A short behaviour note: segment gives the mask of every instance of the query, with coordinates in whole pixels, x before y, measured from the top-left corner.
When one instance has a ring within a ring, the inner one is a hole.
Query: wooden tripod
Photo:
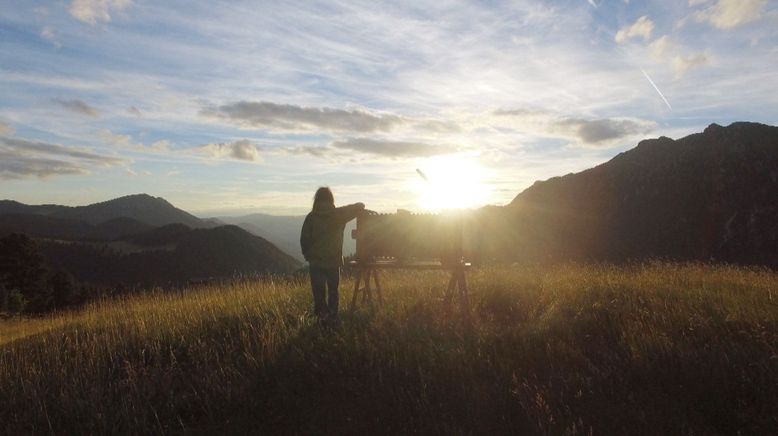
[[[357,274],[355,282],[355,286],[351,303],[350,310],[354,311],[360,292],[362,296],[362,303],[366,302],[372,306],[373,304],[373,290],[371,287],[371,276],[375,286],[375,290],[378,304],[383,305],[383,298],[379,278],[378,269],[374,267],[369,266],[363,269],[361,268],[357,270]],[[364,283],[364,287],[359,286]]]
[[[444,296],[445,303],[448,307],[456,295],[465,311],[469,309],[468,291],[465,271],[470,267],[470,263],[458,263],[454,265],[428,264],[403,264],[381,263],[359,264],[353,261],[351,265],[356,266],[356,277],[354,291],[351,302],[350,310],[354,310],[359,300],[373,307],[373,291],[375,291],[375,299],[379,305],[383,304],[383,296],[378,273],[378,269],[403,269],[426,270],[450,270],[451,274]],[[371,280],[375,287],[371,287]]]

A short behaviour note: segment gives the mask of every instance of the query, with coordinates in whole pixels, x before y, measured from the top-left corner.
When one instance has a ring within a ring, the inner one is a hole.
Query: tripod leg
[[[363,290],[363,301],[368,303],[371,307],[373,303],[372,300],[372,291],[370,283],[370,278],[372,273],[372,269],[368,269],[366,273],[365,283],[365,287]]]
[[[454,293],[458,281],[455,269],[452,273],[445,292],[444,297],[445,305],[450,306]]]
[[[355,309],[358,296],[360,288],[360,283],[362,279],[362,270],[358,268],[355,281],[355,285],[351,303],[350,307],[350,311],[353,311]]]
[[[376,288],[377,300],[379,305],[383,305],[383,299],[381,286],[380,286],[378,270],[376,269],[374,270],[373,271],[373,277],[375,284]]]

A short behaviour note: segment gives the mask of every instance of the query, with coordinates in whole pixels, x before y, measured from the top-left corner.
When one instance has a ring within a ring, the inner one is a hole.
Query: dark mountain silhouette
[[[182,283],[195,279],[220,278],[266,273],[290,273],[300,268],[300,262],[280,250],[263,238],[253,235],[235,226],[218,226],[218,220],[202,220],[173,206],[163,199],[140,194],[80,207],[70,207],[53,205],[31,206],[9,200],[0,202],[0,236],[21,232],[35,238],[51,269],[65,269],[81,281],[102,284],[140,285]]]
[[[538,182],[518,195],[507,207],[479,212],[486,237],[479,246],[484,256],[534,260],[604,260],[617,261],[658,257],[679,260],[715,260],[778,266],[778,127],[741,122],[726,127],[712,124],[703,132],[675,140],[665,137],[641,141],[636,148],[620,154],[604,164],[582,172]]]
[[[155,228],[153,226],[132,218],[126,217],[119,217],[94,225],[86,234],[84,239],[102,241],[119,240],[150,231]]]
[[[57,212],[68,209],[68,206],[52,205],[51,204],[45,205],[28,205],[12,200],[0,200],[0,215],[9,214],[25,214],[46,215],[50,215]]]
[[[68,218],[60,218],[46,215],[24,214],[10,214],[0,215],[0,236],[12,233],[23,233],[33,237],[65,240],[72,241],[84,240],[93,241],[112,241],[149,231],[155,227],[130,218],[123,217],[112,219],[96,225],[92,225],[84,221]]]
[[[12,233],[22,233],[30,236],[55,239],[72,240],[84,239],[88,233],[93,230],[94,226],[82,221],[72,219],[58,218],[45,215],[41,215],[25,213],[11,213],[0,215],[0,236],[4,236]]]
[[[297,260],[279,250],[274,245],[235,226],[225,226],[209,229],[191,229],[182,224],[171,224],[109,244],[39,240],[39,245],[48,265],[54,269],[64,269],[81,281],[100,284],[153,285],[181,284],[194,280],[229,278],[269,273],[282,274],[294,272],[301,266]]]
[[[101,223],[116,218],[124,217],[131,218],[155,226],[161,226],[174,223],[181,223],[191,227],[201,227],[206,225],[199,218],[175,207],[161,197],[153,197],[146,194],[137,194],[122,197],[107,201],[84,206],[79,206],[58,210],[51,215],[55,217],[77,219],[93,224]]]

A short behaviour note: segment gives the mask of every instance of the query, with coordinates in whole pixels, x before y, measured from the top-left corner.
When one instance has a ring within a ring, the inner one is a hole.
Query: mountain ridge
[[[778,265],[778,240],[776,226],[778,212],[778,127],[755,123],[739,122],[725,127],[712,123],[704,131],[675,140],[665,137],[643,140],[633,149],[623,152],[606,162],[581,172],[537,182],[517,195],[506,208],[514,223],[524,227],[530,235],[518,235],[514,240],[517,245],[534,253],[534,258],[560,258],[588,260],[612,260],[660,257],[683,260],[717,260]]]

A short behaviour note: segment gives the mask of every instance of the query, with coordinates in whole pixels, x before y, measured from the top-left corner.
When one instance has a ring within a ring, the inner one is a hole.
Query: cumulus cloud
[[[382,140],[367,138],[349,138],[344,140],[334,141],[330,145],[335,148],[357,151],[358,152],[380,156],[396,158],[403,157],[426,157],[438,155],[455,153],[459,148],[450,145],[430,144],[419,142],[394,141],[390,140]]]
[[[622,28],[615,34],[615,42],[622,43],[634,38],[641,37],[645,40],[649,39],[654,28],[654,23],[646,16],[641,16],[636,22],[631,25]]]
[[[386,132],[408,121],[404,118],[389,114],[378,114],[358,109],[347,110],[321,107],[306,107],[287,104],[280,104],[269,102],[256,102],[240,101],[213,108],[206,108],[200,111],[202,115],[223,120],[244,128],[249,128],[285,131],[313,131],[318,130],[342,132]]]
[[[70,15],[82,22],[94,25],[98,22],[111,22],[111,12],[124,10],[132,4],[132,0],[73,0],[68,9]]]
[[[82,149],[44,142],[4,137],[0,137],[0,179],[11,179],[35,176],[42,178],[57,175],[77,175],[88,174],[90,170],[96,167],[108,167],[121,164],[124,160],[117,157],[103,155]]]
[[[79,114],[88,116],[93,117],[99,117],[98,111],[81,100],[77,99],[71,99],[67,100],[59,99],[54,99],[54,101],[64,108],[68,110]]]
[[[199,147],[199,151],[204,152],[212,157],[217,159],[226,157],[238,160],[249,161],[259,161],[259,152],[257,146],[247,139],[243,139],[229,143],[209,144]]]
[[[693,16],[696,21],[701,22],[706,22],[719,29],[729,29],[744,25],[757,20],[761,17],[763,9],[767,2],[766,0],[718,0],[715,4],[695,13]]]

